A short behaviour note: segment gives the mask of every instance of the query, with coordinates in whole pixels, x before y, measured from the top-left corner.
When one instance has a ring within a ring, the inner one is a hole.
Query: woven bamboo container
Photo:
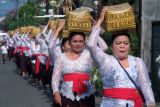
[[[122,4],[110,6],[106,6],[107,10],[105,14],[106,30],[109,32],[124,30],[132,29],[136,28],[135,19],[135,17],[133,9],[130,4],[126,3],[124,3]]]
[[[27,27],[21,27],[20,29],[20,33],[22,33],[22,34],[27,32]]]
[[[16,31],[10,31],[8,32],[10,36],[13,36],[15,32]]]
[[[41,33],[41,29],[38,27],[34,27],[31,31],[32,36],[35,36],[39,33]]]
[[[50,20],[49,21],[49,28],[51,29],[55,27],[57,22],[58,21]]]
[[[89,12],[90,11],[70,11],[67,15],[67,29],[70,31],[86,32],[90,32],[92,27],[92,17]]]
[[[67,38],[69,35],[70,33],[71,32],[65,29],[63,29],[62,32],[62,34],[61,34],[63,38]]]
[[[27,32],[31,33],[32,29],[36,26],[28,26],[27,28]]]

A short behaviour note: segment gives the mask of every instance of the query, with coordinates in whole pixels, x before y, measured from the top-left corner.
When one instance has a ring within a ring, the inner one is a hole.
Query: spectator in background
[[[8,49],[7,42],[5,41],[3,42],[2,43],[1,49],[2,53],[2,56],[3,64],[5,64],[7,55],[8,53]]]

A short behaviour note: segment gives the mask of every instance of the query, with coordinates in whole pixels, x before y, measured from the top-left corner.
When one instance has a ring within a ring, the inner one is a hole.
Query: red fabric
[[[40,65],[40,61],[38,57],[39,56],[41,55],[39,54],[33,54],[33,56],[37,56],[36,57],[35,70],[35,74],[38,74],[39,72]]]
[[[48,56],[46,63],[46,71],[48,71],[50,63],[50,58]],[[47,55],[45,54],[40,54],[43,56],[47,57]]]
[[[48,71],[50,64],[50,58],[48,56],[46,63],[46,71]]]
[[[64,75],[63,79],[64,77],[64,81],[73,81],[73,86],[72,90],[73,92],[77,92],[78,94],[79,95],[80,95],[86,92],[87,91],[87,87],[85,83],[84,82],[84,81],[88,81],[90,78],[91,77],[87,74],[81,73],[72,73]]]
[[[21,54],[20,52],[21,56],[26,50],[29,50],[29,48],[27,47],[20,47],[20,50]]]
[[[104,89],[103,91],[103,95],[106,97],[116,98],[119,99],[130,100],[134,101],[134,107],[143,107],[143,104],[142,99],[140,95],[136,89],[128,88],[114,88],[110,89]]]
[[[14,54],[18,52],[19,48],[20,47],[16,47],[14,51]]]
[[[30,48],[28,47],[26,47],[26,50],[30,50]]]
[[[40,55],[46,57],[48,55],[44,54],[42,54]]]

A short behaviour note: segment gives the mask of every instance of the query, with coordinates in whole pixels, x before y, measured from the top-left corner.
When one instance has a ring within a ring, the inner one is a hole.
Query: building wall
[[[144,60],[147,65],[147,66],[150,72],[151,66],[151,48],[152,32],[152,22],[155,21],[160,21],[160,12],[159,14],[160,6],[160,0],[142,0],[142,18],[141,16],[142,23],[141,28],[142,26],[141,30],[142,28],[141,37],[141,56]]]

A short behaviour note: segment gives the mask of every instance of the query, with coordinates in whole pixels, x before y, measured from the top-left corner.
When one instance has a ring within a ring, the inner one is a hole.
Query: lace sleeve
[[[54,64],[54,60],[62,53],[61,50],[60,43],[56,43],[60,41],[54,38],[50,40],[49,45],[49,52],[52,62],[52,64]]]
[[[62,53],[61,48],[60,38],[59,37],[56,41],[56,44],[54,48],[53,49],[54,54],[55,58],[59,57]]]
[[[27,42],[26,38],[22,38],[23,41],[28,48],[30,45],[28,41]]]
[[[110,56],[103,52],[103,50],[98,46],[97,45],[98,39],[97,39],[99,36],[100,31],[100,27],[96,27],[96,25],[93,29],[88,41],[88,44],[87,45],[91,53],[91,54],[95,61],[99,66],[99,67],[103,67],[101,66],[105,65],[106,61],[105,63],[106,59],[105,61],[107,55],[108,56]],[[109,59],[108,57],[107,59]]]
[[[104,51],[105,51],[109,48],[108,47],[105,41],[99,36],[98,39],[98,46]]]
[[[61,74],[61,70],[62,66],[61,68],[62,64],[62,61],[60,57],[59,57],[55,60],[54,67],[52,77],[52,87],[53,93],[58,91],[59,93],[59,85]]]
[[[137,64],[139,69],[139,73],[138,82],[143,94],[146,101],[146,104],[149,105],[155,105],[155,101],[153,93],[151,86],[151,83],[149,77],[147,68],[143,60],[139,58],[137,58],[137,62],[140,64]]]
[[[47,41],[48,45],[51,38],[52,40],[52,35],[53,29],[50,29],[48,33],[47,35],[46,33],[45,40]]]

